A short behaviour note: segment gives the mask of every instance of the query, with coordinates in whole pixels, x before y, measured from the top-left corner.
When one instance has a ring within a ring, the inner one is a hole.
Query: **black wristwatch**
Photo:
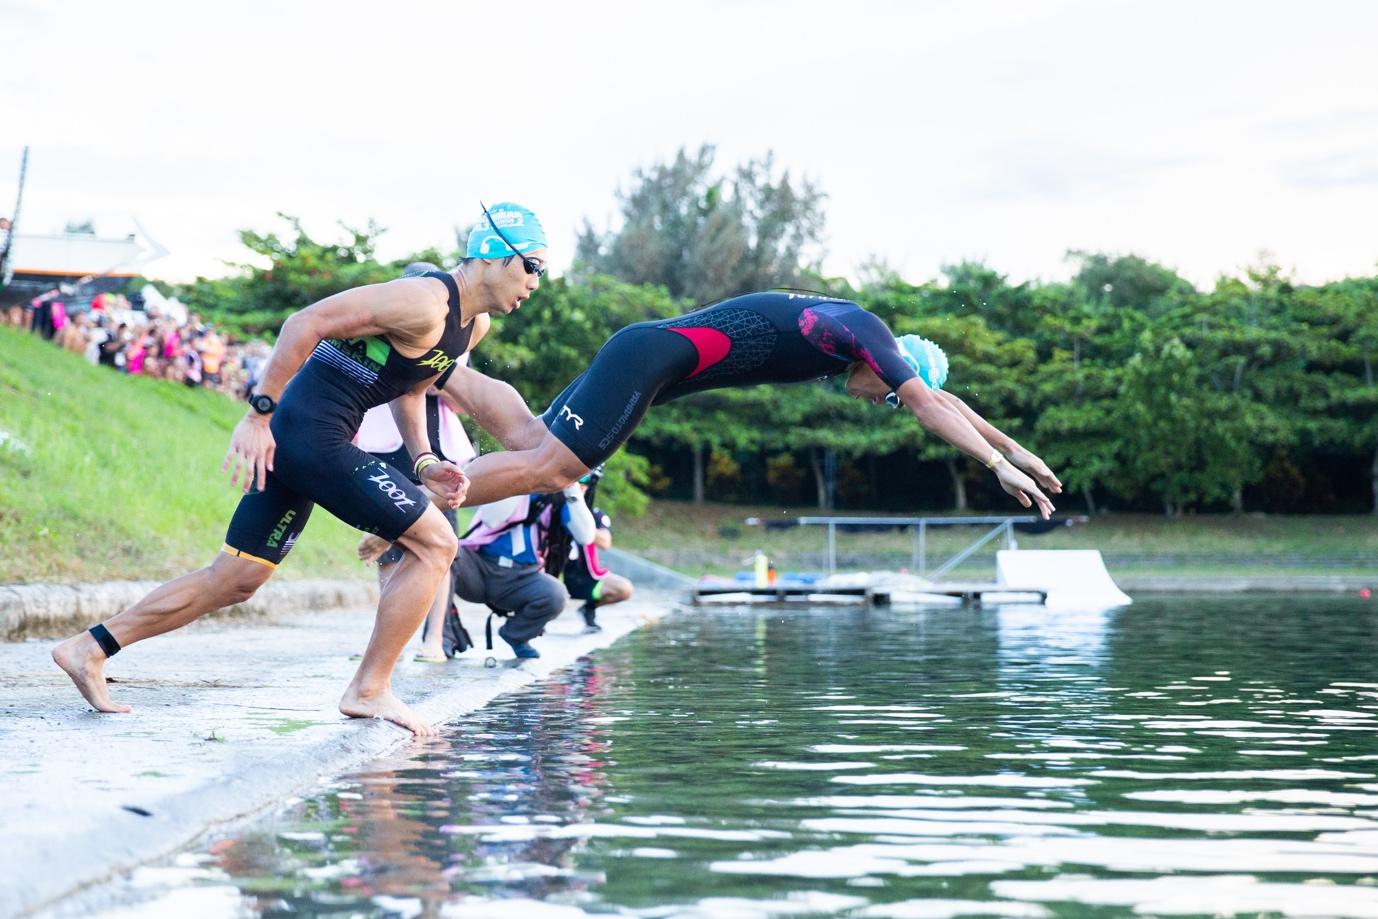
[[[254,411],[261,415],[271,415],[277,407],[277,402],[269,396],[265,394],[254,394],[248,400],[250,405]]]

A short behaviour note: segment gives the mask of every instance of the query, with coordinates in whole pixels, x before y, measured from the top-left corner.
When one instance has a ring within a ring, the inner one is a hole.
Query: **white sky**
[[[718,145],[720,170],[773,149],[778,164],[815,180],[828,195],[828,270],[849,275],[869,254],[883,257],[914,282],[934,277],[942,264],[975,257],[1016,279],[1066,277],[1068,248],[1132,252],[1163,262],[1203,286],[1268,252],[1308,283],[1378,271],[1378,2],[1032,0],[983,2],[699,0],[672,5],[652,2],[253,2],[3,0],[0,4],[0,215],[11,211],[21,146],[32,146],[22,230],[41,233],[90,216],[102,234],[130,233],[134,216],[173,253],[148,269],[172,280],[226,272],[220,259],[243,259],[236,230],[278,228],[275,211],[300,215],[313,233],[330,236],[336,220],[384,224],[383,257],[452,241],[452,228],[476,218],[478,200],[515,199],[538,211],[552,239],[554,264],[567,264],[582,219],[604,227],[615,212],[614,192],[635,168],[704,142]]]

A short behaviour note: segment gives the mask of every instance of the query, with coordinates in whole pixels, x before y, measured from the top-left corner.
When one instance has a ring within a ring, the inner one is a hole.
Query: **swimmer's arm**
[[[534,417],[518,392],[509,384],[489,377],[468,367],[456,367],[445,384],[443,392],[507,450],[529,450],[538,446],[546,432],[544,424]]]
[[[925,429],[937,435],[961,451],[988,466],[995,450],[961,411],[949,403],[916,377],[903,383],[897,391],[898,397]],[[993,470],[1003,489],[1026,507],[1036,507],[1043,519],[1048,519],[1055,509],[1051,502],[1032,479],[1011,462],[1001,462],[994,466]]]
[[[437,295],[444,285],[433,279],[415,278],[359,287],[330,296],[288,317],[280,330],[278,340],[266,363],[255,391],[278,400],[287,384],[321,341],[326,339],[370,337],[387,334],[405,339],[424,336],[441,317],[446,302]]]
[[[946,391],[938,391],[938,396],[963,415],[975,430],[1000,453],[1007,455],[1020,446],[1015,441],[987,421],[958,397]]]
[[[414,461],[422,453],[431,452],[425,414],[425,391],[429,383],[424,383],[406,392],[389,403],[389,409],[407,450]]]
[[[1063,489],[1061,482],[1042,459],[990,423],[958,397],[945,391],[940,391],[940,395],[951,405],[961,412],[983,437],[1017,466],[1033,477],[1044,488],[1059,494]]]
[[[426,420],[425,393],[436,378],[432,377],[419,383],[389,403],[393,418],[410,456],[415,460],[423,453],[432,452]],[[418,474],[423,486],[432,493],[433,502],[436,497],[441,508],[455,509],[462,503],[468,487],[468,479],[457,464],[444,460],[426,465]]]
[[[319,343],[327,338],[360,337],[397,333],[405,338],[417,335],[419,326],[439,321],[446,304],[426,283],[442,289],[442,282],[426,279],[410,279],[356,288],[328,297],[290,316],[280,330],[278,340],[265,365],[253,392],[278,401],[289,382]],[[263,490],[267,473],[273,470],[275,444],[269,417],[250,408],[232,433],[230,447],[221,469],[230,472],[232,485],[241,484],[245,493],[252,487]]]
[[[925,429],[937,435],[962,452],[984,464],[990,460],[994,447],[978,431],[963,413],[943,399],[918,378],[914,377],[902,384],[897,391],[899,399]]]

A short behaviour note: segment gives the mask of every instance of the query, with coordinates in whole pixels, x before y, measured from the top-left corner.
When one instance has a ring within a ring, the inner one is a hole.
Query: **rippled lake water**
[[[742,608],[685,611],[447,729],[443,740],[377,762],[246,828],[210,840],[166,865],[137,871],[122,897],[130,914],[309,916],[572,916],[587,912],[657,917],[837,914],[860,917],[1199,915],[1374,916],[1378,915],[1378,617],[1374,603],[1330,598],[1174,598],[1100,614],[1053,613],[1036,606],[971,609]]]

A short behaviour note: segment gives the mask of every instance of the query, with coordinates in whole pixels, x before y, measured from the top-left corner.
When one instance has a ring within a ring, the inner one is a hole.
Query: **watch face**
[[[273,401],[270,397],[261,394],[253,397],[251,404],[254,409],[261,414],[266,414],[271,413],[275,406]]]

